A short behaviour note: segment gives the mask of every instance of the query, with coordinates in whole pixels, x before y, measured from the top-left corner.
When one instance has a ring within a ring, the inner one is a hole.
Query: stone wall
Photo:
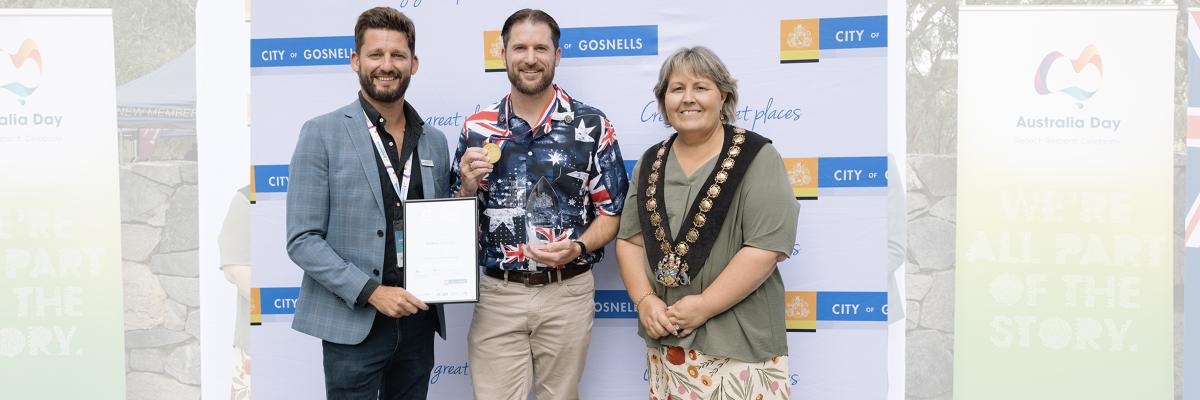
[[[156,149],[155,160],[125,163],[121,168],[122,217],[127,399],[195,399],[200,397],[200,307],[198,256],[198,195],[196,162],[184,160],[195,145],[195,136],[171,138],[175,144],[160,142],[164,147]]]

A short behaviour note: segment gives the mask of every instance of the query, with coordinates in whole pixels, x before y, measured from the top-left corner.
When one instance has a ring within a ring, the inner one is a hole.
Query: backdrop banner
[[[887,284],[888,8],[887,1],[738,4],[709,0],[675,4],[620,0],[591,5],[533,0],[518,6],[503,2],[362,1],[330,2],[304,0],[289,2],[254,2],[251,25],[253,205],[251,209],[254,312],[251,317],[256,398],[310,397],[323,392],[320,341],[290,329],[302,271],[286,257],[284,228],[288,165],[302,123],[355,100],[359,85],[348,64],[354,48],[353,27],[358,14],[375,5],[395,6],[415,20],[419,67],[406,96],[428,123],[444,131],[453,152],[467,115],[502,99],[511,86],[504,71],[499,32],[506,16],[525,6],[547,10],[562,26],[563,59],[554,79],[568,94],[604,111],[612,121],[628,171],[645,149],[672,134],[658,112],[652,91],[662,60],[679,47],[702,45],[715,50],[738,80],[740,100],[734,124],[770,137],[785,159],[795,195],[802,205],[798,236],[790,258],[779,265],[786,283],[792,396],[817,399],[884,398],[887,393]],[[645,346],[636,333],[637,311],[621,285],[611,247],[596,268],[595,322],[582,389],[583,398],[638,399],[647,397]],[[465,340],[473,307],[469,305],[447,306],[448,339],[437,343],[430,398],[460,399],[472,396]]]

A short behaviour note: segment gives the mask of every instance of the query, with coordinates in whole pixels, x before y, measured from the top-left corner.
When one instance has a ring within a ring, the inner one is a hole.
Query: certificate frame
[[[478,262],[477,240],[478,228],[478,200],[474,197],[462,197],[404,201],[404,277],[405,289],[427,304],[477,303],[479,299],[480,269]],[[438,292],[426,285],[436,285],[439,278],[444,282],[463,280],[470,288],[452,293]],[[442,272],[434,272],[429,265],[438,262],[450,263],[436,267]],[[414,268],[413,263],[422,265]],[[434,239],[439,243],[429,243]]]

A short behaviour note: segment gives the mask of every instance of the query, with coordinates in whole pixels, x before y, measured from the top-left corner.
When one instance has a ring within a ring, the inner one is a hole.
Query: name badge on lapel
[[[569,124],[573,122],[574,118],[574,112],[553,112],[551,118],[554,120],[560,120],[564,122]]]

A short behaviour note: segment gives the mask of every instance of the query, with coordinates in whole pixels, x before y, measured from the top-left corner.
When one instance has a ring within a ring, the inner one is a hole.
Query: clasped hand
[[[685,296],[670,306],[667,306],[664,301],[656,296],[650,296],[643,300],[638,309],[640,322],[652,338],[657,339],[670,334],[680,337],[688,336],[696,329],[708,321],[713,315],[706,305],[702,294]]]

